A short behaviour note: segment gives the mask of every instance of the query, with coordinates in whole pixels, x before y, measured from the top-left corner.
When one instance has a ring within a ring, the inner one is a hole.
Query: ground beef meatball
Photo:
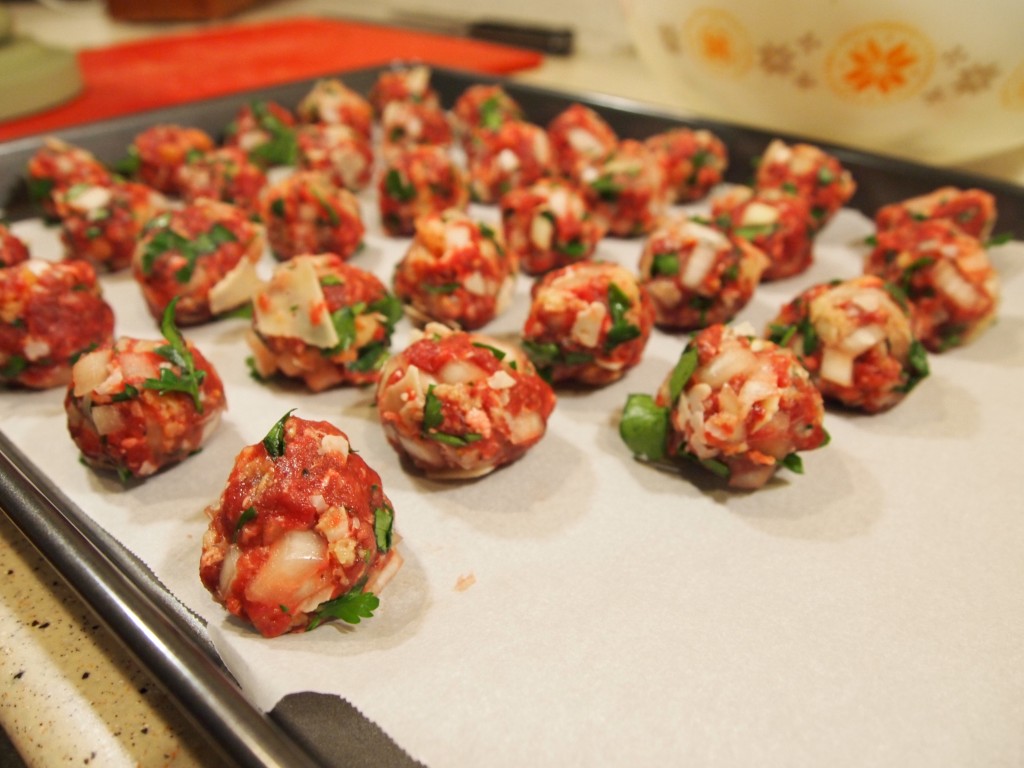
[[[252,217],[258,214],[259,197],[267,182],[267,176],[263,169],[251,160],[243,150],[237,147],[223,147],[204,153],[193,153],[179,169],[177,184],[180,196],[187,202],[194,202],[201,198],[208,198],[236,205]]]
[[[455,102],[451,111],[453,126],[467,157],[472,157],[483,142],[482,134],[490,133],[498,130],[505,122],[525,119],[525,113],[517,101],[499,84],[474,84],[465,89]]]
[[[357,193],[369,185],[373,172],[374,157],[371,142],[347,125],[323,123],[302,126],[297,133],[298,155],[297,165],[300,169],[320,172],[327,176],[334,185]]]
[[[336,78],[329,78],[318,81],[299,103],[297,110],[298,119],[303,123],[320,123],[348,125],[368,140],[371,139],[373,121],[373,109],[368,100]]]
[[[423,64],[409,67],[398,67],[381,72],[371,88],[368,99],[376,115],[382,116],[387,105],[396,101],[406,101],[440,107],[440,98],[431,84],[432,70]]]
[[[0,383],[34,389],[45,389],[67,385],[71,375],[71,367],[81,354],[111,341],[115,314],[105,301],[93,267],[84,261],[54,263],[37,259],[30,259],[0,270]]]
[[[648,138],[644,143],[661,164],[666,178],[670,203],[686,203],[704,199],[713,187],[721,182],[728,165],[728,151],[723,141],[708,130],[679,127],[662,132]]]
[[[602,222],[592,214],[584,195],[573,183],[562,179],[542,179],[529,186],[513,190],[504,195],[500,201],[503,230],[508,247],[526,274],[536,275],[590,258],[604,234]]]
[[[790,277],[806,271],[813,263],[813,240],[815,232],[811,229],[807,204],[803,198],[772,190],[757,191],[747,187],[736,187],[711,200],[711,218],[714,226],[732,237],[746,240],[762,251],[770,259],[761,279],[766,282]]]
[[[924,195],[884,206],[876,212],[875,223],[879,230],[894,229],[909,222],[931,219],[944,219],[952,221],[965,233],[984,241],[990,237],[997,217],[995,199],[990,193],[979,189],[961,189],[950,186],[944,186]]]
[[[322,174],[314,171],[300,171],[272,184],[265,189],[260,201],[261,218],[267,229],[267,237],[274,256],[283,261],[300,254],[330,252],[348,260],[361,246],[365,229],[358,201],[352,192],[334,184]]]
[[[57,216],[53,193],[76,184],[103,185],[109,184],[114,178],[109,170],[90,152],[49,136],[29,160],[26,171],[30,197],[41,206],[45,216],[52,219]]]
[[[604,118],[591,108],[579,103],[573,103],[553,118],[547,128],[557,170],[565,177],[578,181],[585,168],[599,161],[618,145],[618,136]]]
[[[61,237],[65,251],[65,258],[87,261],[98,270],[109,272],[120,271],[130,266],[135,248],[144,226],[148,221],[167,208],[167,200],[149,186],[133,182],[113,181],[105,185],[76,184],[55,193],[54,199],[61,224]]]
[[[394,274],[394,289],[396,296],[406,304],[411,319],[418,322],[434,320],[472,330],[482,327],[507,308],[512,297],[517,266],[507,253],[500,232],[460,211],[450,210],[439,214],[431,214],[417,219],[415,236],[406,254],[396,266]]]
[[[462,167],[454,161],[447,148],[440,146],[423,145],[388,153],[378,183],[378,196],[381,224],[386,234],[397,237],[412,236],[415,231],[415,221],[421,216],[442,212],[449,209],[466,210],[469,202],[468,178]]]
[[[335,254],[300,255],[278,266],[270,280],[253,298],[253,325],[247,340],[254,354],[254,369],[263,379],[278,373],[301,380],[314,392],[342,384],[363,384],[375,382],[380,367],[386,359],[393,329],[402,312],[400,302],[389,294],[381,281],[372,274],[348,264]]]
[[[656,396],[629,395],[620,423],[620,434],[636,456],[649,460],[691,461],[701,465],[736,488],[755,489],[764,485],[781,466],[802,473],[802,461],[796,453],[820,447],[828,441],[823,425],[824,410],[822,396],[793,352],[764,339],[756,339],[750,326],[733,328],[719,323],[697,333],[686,346],[678,362],[659,388]]]
[[[384,154],[418,145],[434,145],[447,146],[452,143],[453,136],[447,113],[437,104],[408,101],[393,101],[386,106],[380,119],[381,129],[381,149]]]
[[[639,363],[654,323],[654,309],[650,298],[631,272],[613,263],[589,261],[563,267],[548,273],[536,282],[532,291],[532,303],[523,328],[523,347],[542,376],[553,382],[571,381],[591,386],[602,386],[621,379],[628,370]]]
[[[875,246],[865,262],[865,273],[876,275],[897,286],[909,299],[914,333],[929,351],[939,352],[968,343],[984,330],[995,318],[999,300],[999,279],[982,243],[976,238],[963,233],[956,224],[943,218],[905,224],[897,229],[877,233]]]
[[[731,320],[751,299],[768,262],[767,257],[756,247],[741,239],[731,238],[718,230],[692,220],[680,217],[667,220],[647,237],[639,263],[640,279],[653,301],[657,326],[674,330],[694,330]]]
[[[376,400],[382,427],[391,446],[429,476],[445,479],[465,479],[485,475],[500,466],[517,460],[544,435],[548,418],[555,405],[555,396],[549,385],[537,375],[528,358],[519,349],[486,336],[451,330],[438,324],[430,324],[421,338],[386,362],[378,383]]]
[[[168,466],[182,461],[200,449],[218,426],[226,404],[223,384],[212,364],[166,320],[164,326],[167,342],[122,337],[83,356],[75,363],[65,401],[69,431],[84,460],[92,466],[116,471],[123,481],[147,477]]]
[[[243,210],[232,205],[205,198],[180,208],[160,214],[146,224],[133,257],[133,272],[151,314],[159,319],[168,305],[176,298],[175,322],[179,325],[193,325],[206,322],[223,313],[248,303],[258,282],[254,266],[264,252],[265,240],[262,227],[250,220]]]
[[[18,264],[28,260],[30,256],[30,252],[26,243],[13,233],[7,225],[0,221],[0,269]]]
[[[523,121],[509,121],[502,124],[496,131],[480,134],[481,142],[477,150],[469,159],[470,194],[474,200],[484,203],[496,203],[502,195],[513,189],[530,185],[546,176],[552,175],[554,169],[550,144],[546,131],[539,126]]]
[[[247,446],[237,456],[219,500],[205,510],[211,522],[203,538],[199,577],[218,603],[267,637],[311,629],[334,618],[353,624],[371,616],[380,603],[377,596],[402,564],[394,531],[394,509],[384,491],[380,477],[350,445],[347,435],[329,422],[307,420],[286,414],[259,443]]]
[[[776,138],[767,147],[759,160],[756,172],[754,186],[759,191],[773,189],[803,198],[807,204],[810,215],[810,226],[813,232],[820,231],[855,192],[856,184],[850,173],[843,168],[839,160],[815,145],[799,143],[790,145]]]
[[[287,108],[273,101],[256,100],[240,108],[235,117],[225,130],[223,145],[243,150],[252,162],[261,168],[291,165],[295,163],[295,142],[294,129],[296,118]]]
[[[626,138],[617,147],[586,168],[581,175],[582,186],[592,210],[605,223],[609,235],[620,237],[635,237],[649,233],[659,224],[668,207],[666,182],[662,168],[650,151],[640,142]]]
[[[137,135],[128,149],[130,159],[135,166],[134,174],[138,180],[165,194],[177,196],[180,192],[178,172],[192,153],[204,153],[213,149],[215,145],[209,134],[198,128],[173,124],[160,124],[144,130]]]
[[[863,276],[844,281],[819,284],[807,289],[785,306],[769,326],[768,335],[771,340],[794,351],[825,398],[848,407],[874,413],[886,410],[900,402],[929,372],[925,348],[913,336],[908,312],[890,295],[884,282],[876,276]]]

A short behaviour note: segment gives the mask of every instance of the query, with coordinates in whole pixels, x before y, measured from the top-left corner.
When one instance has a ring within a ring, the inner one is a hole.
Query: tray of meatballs
[[[1024,617],[1024,525],[1013,482],[1020,428],[1016,408],[1024,360],[1024,189],[807,140],[659,113],[637,104],[403,63],[123,119],[0,146],[6,218],[0,226],[0,409],[6,472],[28,465],[43,477],[40,493],[126,556],[187,616],[185,634],[210,647],[256,711],[269,712],[288,695],[328,694],[347,701],[414,761],[432,765],[686,761],[777,755],[780,764],[868,764],[883,753],[918,760],[935,744],[981,759],[1024,749],[1009,712],[1024,706],[1021,666],[1012,664]],[[971,699],[972,715],[948,703]]]

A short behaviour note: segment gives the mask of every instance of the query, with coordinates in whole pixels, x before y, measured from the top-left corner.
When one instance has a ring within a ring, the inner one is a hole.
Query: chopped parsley
[[[613,178],[610,174],[600,176],[589,184],[590,188],[603,200],[608,202],[612,202],[616,201],[621,193],[621,187]]]
[[[170,228],[170,217],[162,216],[152,220],[147,228],[147,232],[155,232],[145,245],[142,257],[142,271],[144,275],[151,275],[156,259],[167,252],[179,252],[186,260],[186,265],[177,270],[174,277],[180,284],[188,283],[191,279],[199,258],[214,252],[224,244],[238,241],[237,236],[222,223],[215,223],[208,232],[203,233],[192,239],[182,235]]]
[[[479,111],[479,127],[496,132],[502,125],[504,120],[504,113],[501,100],[498,95],[490,97],[481,103]]]
[[[285,424],[295,409],[290,409],[273,425],[264,438],[262,443],[270,457],[274,459],[284,456],[286,447],[285,434]]]
[[[669,429],[669,409],[658,405],[651,396],[644,394],[630,394],[627,399],[619,425],[620,436],[635,456],[652,461],[657,461],[664,458],[667,437]]]
[[[320,604],[317,608],[305,630],[313,630],[325,621],[332,619],[338,619],[349,624],[359,624],[362,618],[371,618],[374,612],[379,606],[379,598],[372,593],[363,593],[360,586],[341,596]]]
[[[386,504],[374,510],[374,530],[377,548],[381,552],[385,552],[389,551],[392,545],[392,540],[394,513],[393,509]]]
[[[782,466],[797,474],[804,474],[804,469],[802,459],[796,452],[791,452],[784,457],[780,462]]]
[[[434,393],[435,385],[431,384],[428,388],[424,403],[422,432],[423,436],[449,446],[458,447],[463,447],[482,439],[482,435],[471,432],[459,435],[438,431],[444,419],[442,409],[442,403]]]
[[[637,338],[641,336],[641,329],[636,325],[626,320],[625,316],[632,304],[629,298],[621,288],[616,283],[609,283],[608,290],[608,299],[611,312],[612,324],[606,337],[605,350],[608,351],[621,344]]]
[[[200,398],[200,387],[207,373],[203,370],[196,368],[193,356],[177,327],[174,318],[178,297],[174,297],[164,311],[161,322],[161,333],[169,343],[156,348],[154,352],[169,362],[171,366],[161,367],[159,380],[150,378],[143,381],[143,388],[157,391],[161,395],[171,392],[180,392],[190,395],[197,412],[202,413],[203,407]]]
[[[908,393],[930,374],[930,370],[925,347],[920,341],[915,339],[911,344],[908,351],[908,358],[905,366],[908,376],[905,382],[897,391]]]
[[[651,276],[663,276],[670,277],[678,275],[680,267],[677,253],[672,252],[664,252],[654,254],[651,265]]]
[[[255,519],[257,515],[257,512],[254,506],[250,506],[241,513],[236,523],[234,531],[234,540],[237,540],[241,530],[247,523]]]
[[[385,191],[389,197],[399,202],[409,202],[416,198],[416,189],[414,185],[406,181],[398,170],[392,169],[387,172],[384,181]]]

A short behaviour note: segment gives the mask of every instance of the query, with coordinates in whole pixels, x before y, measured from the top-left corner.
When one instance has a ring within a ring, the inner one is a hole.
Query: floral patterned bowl
[[[1024,145],[1024,47],[1019,43],[1024,26],[1024,3],[1019,0],[978,0],[957,10],[915,0],[898,4],[885,0],[754,1],[748,0],[621,0],[638,54],[687,109],[713,117],[938,164],[963,162]]]

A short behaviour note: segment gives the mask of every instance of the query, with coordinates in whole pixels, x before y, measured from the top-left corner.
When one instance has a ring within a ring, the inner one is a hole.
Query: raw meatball
[[[649,233],[659,224],[668,207],[666,182],[662,168],[650,151],[640,142],[626,138],[617,147],[587,167],[581,174],[584,192],[593,211],[606,225],[609,236],[634,237]]]
[[[258,214],[259,197],[267,182],[267,176],[260,166],[251,161],[246,153],[238,147],[224,147],[204,153],[193,153],[179,169],[177,183],[179,193],[186,202],[194,202],[204,197],[236,205],[252,217]]]
[[[173,298],[178,298],[174,321],[179,325],[193,325],[206,322],[227,311],[247,304],[258,282],[254,266],[262,254],[265,244],[262,227],[251,221],[241,209],[233,205],[201,198],[197,202],[158,215],[146,225],[133,257],[133,273],[140,286],[150,313],[159,319]]]
[[[30,159],[27,165],[27,179],[30,197],[41,205],[45,215],[50,218],[56,218],[56,207],[52,197],[53,193],[79,183],[94,185],[105,185],[110,183],[113,177],[109,170],[91,153],[86,150],[69,144],[56,138],[47,137],[43,144]]]
[[[167,343],[123,337],[84,355],[75,363],[65,402],[69,433],[88,465],[115,470],[123,481],[149,476],[166,467],[184,460],[202,447],[218,426],[226,404],[223,384],[215,369],[196,347],[183,339],[172,322],[173,308],[164,316],[163,329]]]
[[[93,267],[82,261],[56,263],[35,259],[31,259],[0,270],[0,383],[35,389],[44,389],[67,385],[71,375],[71,366],[80,355],[111,340],[114,326],[113,310],[105,301]]]
[[[496,131],[480,135],[481,143],[477,150],[469,159],[469,171],[471,195],[475,200],[484,203],[496,203],[504,193],[516,188],[527,186],[553,173],[552,155],[548,135],[542,127],[523,121],[504,122]]]
[[[373,109],[368,100],[335,77],[318,81],[300,102],[297,109],[299,120],[304,123],[319,123],[347,125],[369,140],[372,132],[373,118]]]
[[[760,250],[744,240],[732,238],[715,229],[685,218],[675,218],[667,221],[650,234],[644,245],[639,264],[640,279],[653,301],[657,326],[675,330],[693,330],[731,320],[751,299],[768,262],[767,258]]]
[[[237,148],[245,152],[251,161],[261,167],[294,165],[296,151],[294,131],[296,119],[288,109],[273,101],[256,100],[240,108],[234,119],[225,130],[224,145]]]
[[[525,116],[523,109],[513,97],[499,84],[475,84],[466,88],[456,101],[452,109],[452,119],[456,133],[460,140],[467,156],[471,157],[482,144],[482,134],[490,133],[498,130],[505,122],[523,120]]]
[[[309,171],[319,171],[328,177],[334,185],[355,192],[361,191],[370,183],[373,172],[374,157],[371,142],[350,126],[336,124],[316,124],[304,126],[297,131],[298,155],[298,168]]]
[[[129,147],[129,155],[137,165],[136,174],[138,180],[165,194],[177,195],[181,192],[178,183],[178,171],[192,153],[202,153],[212,150],[215,146],[212,138],[202,129],[171,124],[160,124],[147,129],[138,134]]]
[[[419,145],[436,145],[447,146],[452,143],[452,131],[446,112],[437,104],[408,101],[393,101],[386,106],[381,117],[382,151],[386,154],[392,151]]]
[[[289,377],[300,379],[314,392],[345,383],[364,384],[376,381],[379,368],[386,358],[394,325],[401,316],[401,305],[373,274],[347,264],[335,254],[300,255],[278,266],[269,282],[255,295],[253,325],[247,340],[254,353],[255,371],[265,379],[279,371]]]
[[[876,413],[895,406],[929,373],[925,349],[913,336],[908,313],[890,295],[884,282],[876,276],[863,276],[849,280],[816,285],[806,290],[786,305],[769,326],[769,338],[776,343],[791,348],[811,374],[812,380],[826,399],[870,413]]]
[[[523,347],[543,377],[553,382],[572,381],[593,386],[603,386],[619,379],[640,360],[654,323],[654,309],[650,298],[632,273],[618,265],[604,262],[583,262],[549,272],[534,285],[530,310],[523,329]]]
[[[792,351],[767,340],[754,338],[750,326],[733,328],[718,324],[701,331],[692,338],[653,399],[646,395],[630,395],[620,421],[620,434],[635,455],[650,460],[688,460],[696,462],[737,488],[756,489],[765,484],[781,466],[802,473],[802,461],[796,453],[820,447],[828,441],[823,425],[823,398]]]
[[[421,338],[386,362],[378,384],[376,400],[383,429],[391,446],[429,476],[446,479],[465,479],[485,475],[500,466],[517,460],[544,435],[548,418],[555,405],[555,396],[549,385],[537,375],[528,358],[520,350],[486,336],[451,330],[438,324],[430,324]]]
[[[665,131],[648,138],[645,143],[661,164],[666,178],[669,203],[687,203],[703,199],[714,186],[721,182],[728,164],[728,151],[723,141],[708,130],[681,127]]]
[[[968,343],[984,330],[995,318],[999,300],[999,279],[981,242],[975,237],[965,234],[952,222],[943,218],[905,224],[897,229],[877,233],[876,244],[865,265],[865,273],[877,275],[899,287],[910,302],[913,332],[929,351],[938,352]]]
[[[850,173],[844,169],[838,159],[814,145],[799,143],[790,145],[776,138],[768,145],[758,163],[754,186],[759,191],[773,189],[803,198],[809,207],[811,229],[816,232],[823,228],[833,216],[853,195],[856,185]]]
[[[365,230],[358,201],[352,192],[337,186],[319,172],[300,171],[265,188],[260,203],[261,218],[267,229],[267,237],[275,257],[283,261],[300,254],[330,252],[348,260],[361,246]]]
[[[928,194],[884,206],[876,212],[875,221],[878,230],[890,230],[910,222],[931,219],[946,219],[952,221],[966,234],[971,235],[983,241],[991,236],[997,215],[994,197],[988,192],[978,189],[961,189],[950,186],[944,186]]]
[[[507,254],[500,232],[460,211],[451,210],[438,214],[431,214],[417,219],[415,236],[406,254],[396,266],[394,277],[394,292],[408,306],[411,319],[421,321],[431,319],[473,330],[482,327],[507,308],[511,300],[517,266]]]
[[[761,279],[765,282],[794,276],[806,271],[813,262],[813,239],[815,234],[810,225],[811,218],[805,199],[773,190],[758,191],[745,187],[736,187],[711,201],[711,216],[713,225],[730,236],[748,241],[762,251],[770,259]]]
[[[378,182],[378,195],[381,223],[386,234],[393,236],[412,236],[415,231],[415,221],[421,216],[438,213],[451,209],[466,210],[469,200],[468,178],[462,167],[454,162],[446,147],[423,145],[389,153]]]
[[[0,222],[0,269],[21,263],[29,259],[30,255],[29,248],[19,237],[12,233],[8,226]]]
[[[430,105],[434,107],[440,107],[440,98],[430,82],[433,71],[423,64],[410,67],[401,67],[381,72],[371,89],[369,95],[369,101],[377,115],[381,116],[389,103],[397,101],[405,101]]]
[[[113,181],[106,185],[75,184],[53,195],[61,225],[61,237],[65,250],[65,259],[86,260],[98,270],[112,272],[127,269],[131,264],[136,244],[145,224],[153,217],[167,208],[167,200],[152,188],[139,183]]]
[[[245,447],[238,455],[219,500],[205,510],[211,521],[203,539],[199,572],[202,583],[228,612],[248,622],[266,638],[309,629],[335,618],[354,624],[370,616],[380,603],[377,595],[402,565],[393,531],[394,509],[384,492],[380,476],[351,448],[346,434],[328,422],[306,420],[286,414],[261,442]]]
[[[618,145],[618,136],[606,121],[594,110],[579,103],[573,103],[553,118],[547,128],[557,169],[564,177],[579,181],[585,168],[599,161]]]
[[[542,179],[528,187],[513,190],[504,195],[500,202],[503,230],[508,248],[518,261],[522,270],[528,274],[535,275],[590,258],[604,234],[602,222],[592,214],[585,198],[578,188],[566,179]]]

